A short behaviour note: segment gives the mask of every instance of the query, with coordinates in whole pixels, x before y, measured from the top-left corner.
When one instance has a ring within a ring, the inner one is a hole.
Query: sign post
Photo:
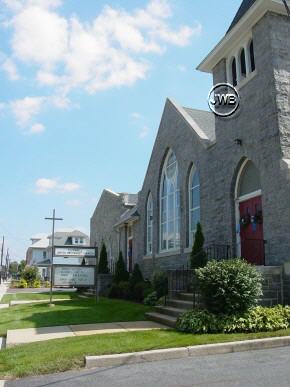
[[[56,218],[55,215],[55,209],[53,209],[53,214],[52,218],[47,217],[45,220],[52,220],[52,252],[51,257],[50,276],[50,301],[49,305],[52,306],[52,295],[53,277],[53,266],[54,248],[54,239],[55,223],[56,219],[58,221],[64,220],[61,218]]]

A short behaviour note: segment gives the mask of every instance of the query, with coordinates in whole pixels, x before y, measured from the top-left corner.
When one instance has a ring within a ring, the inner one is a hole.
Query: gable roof
[[[177,111],[183,118],[186,122],[192,129],[193,131],[198,137],[201,142],[206,147],[214,142],[215,142],[215,121],[213,113],[207,111],[189,108],[183,107],[179,105],[174,101],[172,99],[168,99],[169,103],[171,103]]]
[[[227,32],[227,33],[235,26],[246,13],[252,6],[256,1],[257,0],[243,0],[242,3],[239,8]]]
[[[215,141],[215,119],[213,113],[210,112],[197,109],[188,108],[184,107],[184,110],[190,115],[200,128],[206,135],[210,141]]]

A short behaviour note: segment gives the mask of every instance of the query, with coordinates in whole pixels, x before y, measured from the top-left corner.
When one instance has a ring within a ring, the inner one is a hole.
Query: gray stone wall
[[[286,163],[282,161],[282,157],[290,157],[290,145],[289,85],[290,63],[289,20],[281,16],[268,13],[256,25],[253,30],[253,37],[255,52],[256,69],[255,76],[239,90],[242,102],[239,112],[231,118],[224,119],[216,117],[216,143],[208,148],[202,144],[192,129],[184,120],[168,100],[166,104],[142,189],[139,195],[138,209],[140,213],[137,238],[138,250],[137,258],[143,268],[146,277],[154,270],[173,268],[178,268],[187,263],[189,254],[188,237],[187,186],[189,173],[192,163],[196,165],[200,173],[201,196],[201,221],[204,231],[206,244],[230,244],[235,248],[237,241],[234,191],[238,173],[244,160],[251,159],[260,171],[264,220],[264,238],[267,242],[265,247],[266,265],[277,265],[287,260],[290,249],[290,210],[290,173]],[[181,247],[176,256],[159,254],[159,191],[162,166],[169,148],[175,152],[179,166],[181,186]],[[149,192],[152,193],[154,205],[153,246],[153,255],[144,259],[146,242],[146,202]],[[226,63],[223,59],[215,68],[213,74],[214,83],[226,81]],[[242,147],[236,144],[234,139],[242,139]]]
[[[104,190],[92,217],[91,216],[90,229],[90,240],[91,246],[97,246],[100,254],[100,251],[103,240],[108,251],[111,245],[112,256],[116,259],[118,258],[119,250],[119,235],[117,231],[114,226],[120,219],[121,214],[126,210],[123,203],[122,195],[115,194],[107,190]]]

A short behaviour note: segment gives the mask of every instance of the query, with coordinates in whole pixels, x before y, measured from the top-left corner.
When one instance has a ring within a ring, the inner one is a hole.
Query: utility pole
[[[9,247],[7,250],[6,256],[5,269],[5,273],[6,281],[7,281],[9,273]]]
[[[55,225],[55,221],[61,221],[64,219],[60,218],[56,218],[55,215],[55,209],[53,209],[53,216],[51,217],[46,217],[45,220],[52,220],[52,252],[51,257],[50,276],[50,305],[52,305],[52,293],[53,275],[53,265],[54,247],[54,239]]]
[[[4,247],[4,243],[5,237],[3,236],[2,244],[1,253],[1,258],[0,273],[0,285],[2,282],[2,269],[3,263]]]

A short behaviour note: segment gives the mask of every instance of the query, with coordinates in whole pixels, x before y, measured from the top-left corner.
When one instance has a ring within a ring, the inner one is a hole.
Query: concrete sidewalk
[[[124,322],[108,323],[88,324],[50,327],[9,330],[7,332],[6,347],[9,347],[27,343],[43,341],[68,337],[83,336],[111,333],[116,333],[136,331],[142,331],[160,329],[169,329],[168,327],[151,321],[136,321],[132,322]]]
[[[0,304],[3,297],[7,292],[7,291],[9,288],[9,283],[7,282],[2,282],[0,286]]]

